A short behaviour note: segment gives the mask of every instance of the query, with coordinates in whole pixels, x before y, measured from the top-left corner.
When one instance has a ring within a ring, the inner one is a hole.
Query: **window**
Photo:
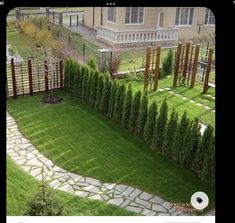
[[[204,24],[207,25],[215,25],[215,17],[213,13],[210,9],[207,8],[206,10]]]
[[[116,22],[116,7],[107,7],[107,20],[112,22]]]
[[[144,7],[126,7],[125,24],[134,24],[143,23],[143,15]]]
[[[176,14],[175,25],[185,26],[190,25],[192,25],[193,19],[194,8],[177,8],[176,10]]]

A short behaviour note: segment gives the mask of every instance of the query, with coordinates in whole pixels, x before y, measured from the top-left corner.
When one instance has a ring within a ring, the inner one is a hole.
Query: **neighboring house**
[[[97,34],[96,38],[112,46],[120,46],[132,44],[148,45],[158,43],[162,45],[167,44],[174,45],[180,39],[188,39],[215,32],[215,18],[213,13],[209,9],[202,7],[84,7],[84,25],[97,30]]]

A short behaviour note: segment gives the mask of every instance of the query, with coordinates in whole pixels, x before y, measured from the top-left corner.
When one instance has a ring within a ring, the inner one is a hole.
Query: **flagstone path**
[[[39,152],[32,144],[32,143],[21,134],[14,119],[7,112],[7,153],[22,169],[35,178],[42,181],[42,171],[45,178],[49,183],[52,188],[71,193],[80,197],[98,200],[112,204],[143,215],[156,216],[154,215],[162,216],[166,215],[167,216],[171,215],[175,216],[180,215],[189,215],[186,213],[178,212],[176,208],[170,203],[164,200],[159,197],[136,188],[127,185],[112,183],[104,183],[99,180],[89,177],[82,176],[68,171],[58,166]],[[194,215],[191,212],[190,215]]]

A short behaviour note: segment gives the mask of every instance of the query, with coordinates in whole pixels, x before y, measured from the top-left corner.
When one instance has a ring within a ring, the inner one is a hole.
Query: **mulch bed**
[[[60,103],[63,99],[61,97],[54,95],[47,95],[42,98],[42,102],[48,104],[55,104]]]

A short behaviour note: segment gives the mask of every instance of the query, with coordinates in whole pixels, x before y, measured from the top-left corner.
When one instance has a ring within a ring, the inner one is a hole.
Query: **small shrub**
[[[97,71],[98,70],[98,66],[96,62],[93,58],[90,58],[87,63],[88,66],[93,69]]]
[[[161,78],[162,77],[164,77],[168,75],[171,75],[173,70],[173,51],[171,50],[169,50],[167,55],[162,64]]]
[[[114,80],[112,85],[110,98],[109,101],[108,117],[111,118],[113,117],[114,106],[115,104],[115,99],[117,91],[118,86],[117,81],[118,80]]]

